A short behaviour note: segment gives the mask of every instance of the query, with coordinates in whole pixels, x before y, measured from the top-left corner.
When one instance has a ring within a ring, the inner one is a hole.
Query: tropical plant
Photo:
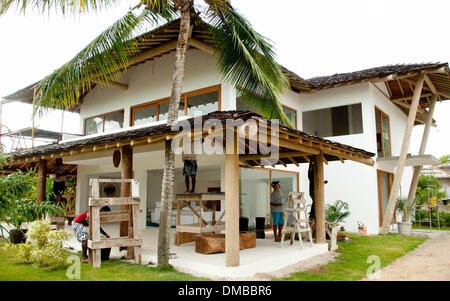
[[[25,243],[15,245],[13,244],[8,244],[7,248],[13,256],[15,256],[18,261],[24,263],[35,263],[40,267],[51,266],[57,269],[63,268],[66,264],[67,254],[63,247],[63,243],[70,237],[70,233],[63,230],[51,231],[50,224],[48,221],[38,221],[31,225],[29,231],[25,234],[28,239]]]
[[[344,202],[340,200],[338,200],[333,204],[328,204],[326,205],[325,218],[327,222],[332,222],[339,223],[343,222],[345,218],[346,218],[350,215],[350,211],[348,210],[349,206],[347,202]]]
[[[10,199],[6,202],[5,213],[5,221],[8,225],[13,226],[14,229],[21,230],[22,228],[22,224],[32,222],[43,218],[47,215],[55,216],[60,215],[65,213],[62,207],[47,201],[39,203],[34,200],[26,199]]]
[[[442,164],[444,164],[448,162],[450,162],[450,154],[446,154],[448,155],[441,156],[439,159]]]
[[[414,202],[409,202],[408,198],[407,197],[397,198],[396,208],[397,212],[398,212],[402,214],[402,222],[408,222],[410,221],[411,213],[413,212],[416,202],[416,200],[412,201]]]
[[[66,108],[78,104],[80,95],[90,90],[92,80],[108,85],[112,78],[116,80],[127,68],[131,59],[137,52],[137,46],[133,38],[145,23],[157,24],[161,19],[170,20],[177,16],[181,17],[168,115],[167,125],[172,126],[178,118],[178,111],[183,83],[185,59],[191,25],[201,21],[198,9],[194,7],[194,0],[141,0],[121,18],[108,28],[73,58],[38,84],[35,104],[41,107]],[[246,19],[231,7],[230,0],[204,0],[207,6],[204,16],[209,26],[219,73],[226,82],[238,88],[241,99],[270,119],[278,119],[282,124],[293,127],[279,103],[280,94],[288,87],[288,81],[275,60],[271,43],[254,30]],[[170,227],[172,199],[174,187],[174,154],[171,148],[171,141],[166,140],[165,160],[162,185],[160,224],[158,243],[158,266],[168,265],[170,244]],[[50,1],[34,0],[30,1],[10,0],[0,0],[0,14],[6,12],[14,3],[23,11],[30,6],[38,7],[43,13],[53,8],[61,9],[62,13],[84,13],[88,11],[99,11],[118,3],[118,1],[85,0],[65,1]]]
[[[432,196],[437,196],[437,201],[440,202],[446,196],[445,192],[440,191],[442,188],[442,186],[434,176],[430,175],[421,175],[418,182],[416,193],[416,201],[418,205],[429,204],[429,198]]]

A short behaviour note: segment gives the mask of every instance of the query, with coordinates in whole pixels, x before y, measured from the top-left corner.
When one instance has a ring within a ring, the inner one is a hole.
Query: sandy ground
[[[430,238],[424,243],[404,256],[396,260],[388,266],[380,270],[379,279],[361,279],[364,281],[450,281],[450,231],[433,231],[432,233],[418,232],[422,235],[427,234]]]

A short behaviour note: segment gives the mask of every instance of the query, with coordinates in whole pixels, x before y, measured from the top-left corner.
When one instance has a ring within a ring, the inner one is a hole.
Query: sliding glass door
[[[249,219],[249,228],[254,230],[256,223],[256,218],[261,217],[265,218],[265,228],[270,230],[272,225],[270,205],[270,197],[272,190],[270,183],[273,181],[280,181],[280,192],[283,202],[286,203],[290,191],[298,191],[299,174],[295,172],[279,171],[270,169],[258,168],[251,168],[241,167],[239,172],[240,206],[240,217],[245,217]]]

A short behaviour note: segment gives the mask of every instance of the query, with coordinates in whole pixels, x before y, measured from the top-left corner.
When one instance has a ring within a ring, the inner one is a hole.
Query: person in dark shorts
[[[88,233],[86,228],[89,224],[89,210],[76,216],[72,222],[72,228],[77,239],[82,245],[82,262],[88,262],[87,243],[89,238]],[[105,206],[100,209],[101,212],[111,211],[110,207]],[[100,232],[104,235],[109,238],[109,236],[100,226]]]
[[[182,160],[184,161],[183,172],[183,176],[185,176],[185,181],[186,191],[184,192],[191,192],[191,193],[195,192],[196,179],[197,167],[197,159],[195,154],[183,154]],[[192,189],[189,189],[189,176],[191,179],[192,185]]]

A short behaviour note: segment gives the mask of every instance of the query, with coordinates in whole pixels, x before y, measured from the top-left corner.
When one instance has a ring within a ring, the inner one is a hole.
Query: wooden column
[[[232,267],[239,266],[240,262],[240,257],[239,250],[240,252],[239,233],[239,155],[237,151],[237,145],[236,134],[234,134],[234,145],[232,153],[227,147],[227,152],[225,155],[225,230],[225,247],[226,267]]]
[[[315,158],[316,168],[315,166],[314,181],[315,190],[314,195],[315,199],[314,201],[315,209],[315,213],[316,239],[316,243],[326,243],[325,214],[325,209],[324,186],[324,163],[322,155],[316,155]]]
[[[128,145],[122,147],[121,151],[122,155],[121,162],[121,179],[131,179],[133,176],[133,149]],[[121,197],[131,197],[131,183],[121,183]],[[129,225],[128,221],[120,222],[120,236],[128,236],[129,232]],[[130,210],[129,205],[125,205],[120,207],[121,210]]]
[[[437,94],[434,94],[432,97],[425,125],[421,144],[419,152],[419,155],[424,155],[425,153],[427,143],[432,122],[436,103],[437,101]],[[417,187],[419,179],[422,166],[415,166],[414,169],[413,176],[410,187],[408,196],[408,200],[410,204],[414,201]]]
[[[36,198],[37,202],[41,202],[45,201],[46,195],[46,185],[47,165],[47,161],[42,159],[40,159],[38,163],[38,174],[37,193]]]
[[[419,78],[415,83],[415,87],[410,109],[408,116],[407,125],[405,131],[401,150],[395,173],[394,180],[392,185],[388,203],[383,219],[383,224],[380,233],[385,234],[389,233],[389,229],[394,214],[395,208],[403,174],[404,169],[406,162],[407,153],[409,148],[411,135],[414,124],[419,104],[421,93],[424,81],[424,74],[422,73]]]

